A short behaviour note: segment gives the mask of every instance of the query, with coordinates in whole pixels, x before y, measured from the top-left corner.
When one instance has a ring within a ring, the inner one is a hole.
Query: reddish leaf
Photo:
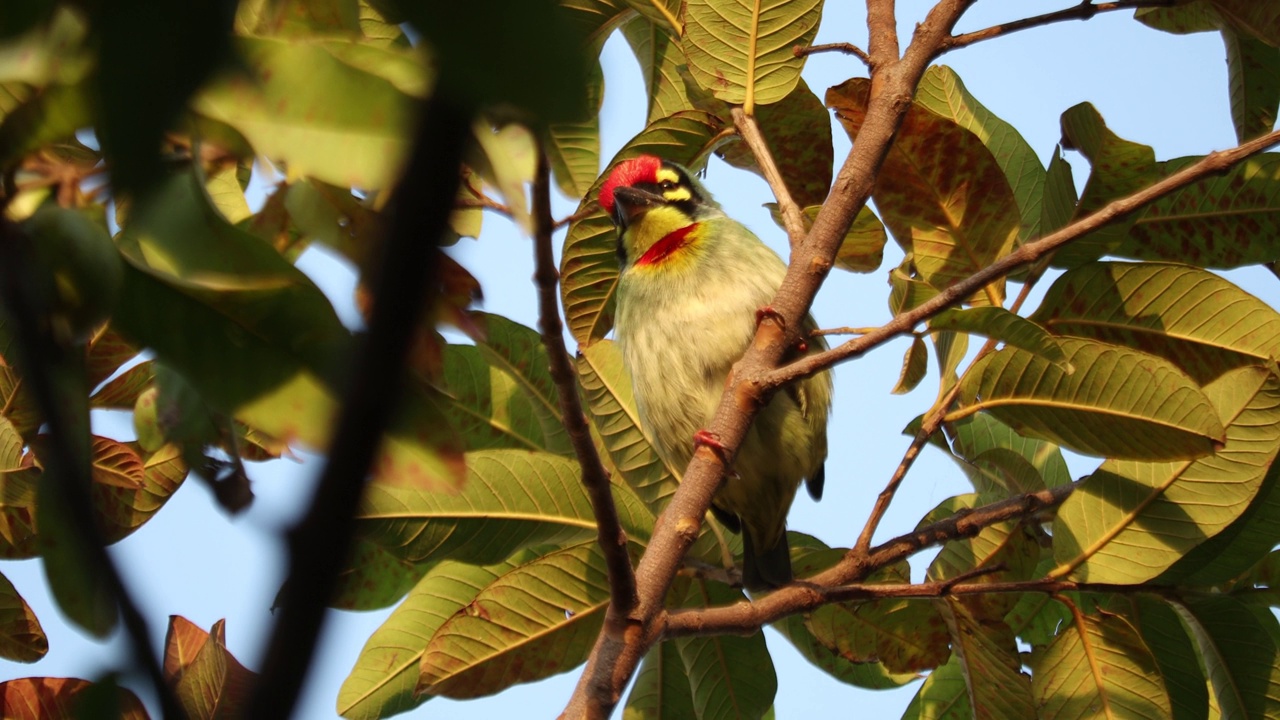
[[[92,478],[95,483],[106,486],[134,490],[142,487],[143,465],[142,459],[134,449],[120,442],[100,436],[93,436],[91,440],[92,448]]]
[[[176,445],[165,445],[154,453],[147,454],[135,443],[120,445],[136,457],[139,467],[138,485],[126,487],[96,483],[93,489],[95,505],[106,541],[112,543],[126,537],[151,518],[167,501],[182,483],[188,470]]]
[[[225,620],[216,621],[209,634],[181,616],[170,616],[170,623],[167,636],[163,672],[178,701],[191,720],[229,719],[238,717],[256,676],[237,661],[225,646]]]
[[[113,374],[120,367],[138,354],[138,350],[125,341],[121,336],[107,326],[95,335],[87,348],[86,367],[89,388],[95,387]]]
[[[80,710],[82,697],[94,684],[84,679],[39,677],[35,678],[23,678],[0,683],[0,714],[7,720],[53,720],[82,717]],[[139,699],[130,691],[124,688],[117,688],[118,698],[118,712],[110,715],[125,720],[147,720],[149,717]]]
[[[36,662],[48,652],[48,641],[40,624],[34,613],[7,578],[0,574],[0,657],[20,662]]]
[[[146,361],[130,368],[106,383],[90,397],[91,408],[133,409],[140,395],[153,384],[155,375],[153,361]]]

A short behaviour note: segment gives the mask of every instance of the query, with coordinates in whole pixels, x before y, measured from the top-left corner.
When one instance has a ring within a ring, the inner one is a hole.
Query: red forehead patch
[[[656,182],[657,174],[662,165],[662,159],[648,154],[620,162],[613,170],[599,192],[598,198],[600,206],[609,214],[613,213],[615,204],[614,193],[616,188],[629,186],[643,182]]]

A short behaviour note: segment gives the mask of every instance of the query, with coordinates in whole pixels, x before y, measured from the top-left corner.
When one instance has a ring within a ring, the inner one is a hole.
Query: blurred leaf
[[[276,35],[304,37],[308,35],[339,35],[356,33],[360,28],[358,3],[354,0],[247,0],[240,3],[237,18],[237,28],[242,34],[259,35]]]
[[[389,187],[407,150],[413,100],[388,72],[375,73],[367,66],[375,62],[410,78],[424,74],[420,60],[412,51],[353,44],[336,39],[290,40],[239,37],[236,45],[251,74],[225,76],[195,99],[195,110],[238,129],[259,152],[286,166],[292,177],[309,175],[335,185],[376,189]],[[422,81],[410,79],[411,88]]]
[[[1218,704],[1224,718],[1261,718],[1274,716],[1280,709],[1280,651],[1276,643],[1276,633],[1268,630],[1267,625],[1274,626],[1277,620],[1268,609],[1258,613],[1233,598],[1219,597],[1204,599],[1189,603],[1174,603],[1173,607],[1196,641]]]
[[[1011,346],[1033,353],[1070,371],[1063,352],[1056,339],[1042,327],[1033,321],[1025,319],[1000,307],[981,307],[967,309],[953,308],[945,310],[931,318],[928,323],[930,330],[949,330],[986,336]]]
[[[1269,132],[1274,128],[1280,103],[1280,49],[1230,27],[1222,27],[1221,34],[1226,47],[1232,119],[1240,143]]]
[[[459,698],[469,698],[491,694],[515,684],[536,680],[569,670],[585,661],[601,628],[610,599],[606,563],[597,542],[593,539],[537,558],[513,568],[482,589],[467,606],[436,629],[422,656],[417,692]]]
[[[44,421],[32,396],[29,384],[23,382],[15,367],[0,364],[0,408],[4,408],[1,417],[7,420],[20,435],[25,438],[33,437],[36,432]]]
[[[572,27],[575,34],[583,39],[583,46],[587,48],[591,57],[597,55],[605,42],[618,27],[634,17],[634,13],[627,0],[560,0],[560,6],[567,23]]]
[[[71,137],[76,131],[91,124],[91,100],[84,84],[51,86],[38,93],[27,94],[16,102],[10,103],[0,122],[0,167],[13,167],[23,156],[51,143]]]
[[[118,369],[138,355],[138,350],[131,345],[120,335],[108,326],[95,334],[87,346],[86,369],[87,383],[91,388],[96,387],[109,377],[116,373]]]
[[[1034,650],[1030,661],[1036,697],[1043,716],[1064,719],[1097,717],[1099,711],[1107,715],[1162,720],[1171,716],[1171,703],[1156,661],[1135,628],[1122,617],[1107,612],[1086,614],[1076,611],[1073,624],[1064,628],[1048,648]]]
[[[236,3],[212,1],[156,5],[146,0],[125,0],[94,11],[91,22],[98,54],[92,90],[99,109],[97,135],[110,166],[113,191],[127,195],[150,189],[164,178],[159,149],[164,135],[172,127],[194,93],[210,78],[228,56]]]
[[[1090,103],[1082,103],[1068,109],[1061,116],[1062,148],[1079,151],[1089,160],[1091,171],[1073,217],[1079,219],[1099,210],[1114,200],[1128,195],[1160,179],[1161,175],[1151,147],[1122,139],[1109,130],[1099,112]],[[1058,250],[1053,257],[1053,265],[1063,267],[1072,267],[1094,260],[1112,251],[1124,238],[1133,224],[1136,215],[1128,215]]]
[[[1226,444],[1212,455],[1195,460],[1153,463],[1113,460],[1104,463],[1060,506],[1054,526],[1054,550],[1059,566],[1053,573],[1093,582],[1142,583],[1160,574],[1194,546],[1219,533],[1244,512],[1257,493],[1280,446],[1280,379],[1258,368],[1244,368],[1227,374],[1205,387],[1205,393],[1226,425]]]
[[[958,657],[953,655],[947,663],[933,670],[924,681],[902,716],[902,720],[970,720],[973,716],[969,701],[968,691],[962,665]]]
[[[665,718],[698,717],[694,707],[689,675],[675,641],[663,641],[652,647],[644,657],[624,707],[623,720],[661,720]]]
[[[212,203],[229,223],[236,224],[253,216],[238,178],[240,168],[232,164],[228,164],[208,174],[206,180],[206,190]]]
[[[778,102],[757,107],[755,116],[773,158],[794,200],[800,207],[819,206],[826,200],[831,184],[831,168],[834,161],[830,118],[822,103],[803,80],[799,79],[794,88]],[[754,155],[743,140],[738,139],[717,149],[717,153],[732,166],[749,170],[763,177]],[[729,122],[727,110],[722,116]]]
[[[896,394],[905,394],[914,389],[925,376],[928,365],[928,355],[927,346],[921,337],[913,337],[912,342],[904,358],[898,381],[891,393]]]
[[[102,534],[107,543],[114,543],[126,537],[143,525],[163,506],[182,484],[188,471],[175,445],[163,446],[154,453],[145,453],[137,443],[117,444],[113,448],[118,451],[125,451],[138,460],[138,485],[134,487],[113,486],[97,481],[93,489],[95,508],[99,514]],[[95,446],[106,439],[95,437]],[[95,471],[95,482],[99,473]]]
[[[682,0],[626,0],[626,4],[633,8],[641,16],[665,31],[678,35],[682,35],[682,26],[680,22],[680,16],[684,10]]]
[[[877,180],[872,194],[882,219],[919,272],[920,279],[941,290],[991,263],[1011,249],[1020,225],[1019,210],[1007,178],[990,151],[974,133],[915,102],[906,115]],[[851,138],[856,136],[865,119],[870,89],[869,80],[855,78],[827,90],[826,101]],[[996,281],[967,300],[972,304],[1001,305],[1003,298],[1003,281]]]
[[[673,639],[687,672],[697,718],[705,720],[761,718],[771,709],[777,689],[777,679],[772,660],[767,649],[763,632],[758,631],[748,636],[724,635]],[[692,582],[683,606],[687,608],[701,608],[730,605],[744,600],[742,591],[709,581],[697,579]]]
[[[0,472],[0,557],[7,559],[23,559],[38,556],[36,524],[36,495],[41,471],[33,467],[20,470]]]
[[[594,183],[574,213],[581,217],[571,225],[564,241],[561,265],[561,290],[567,324],[571,332],[581,345],[587,345],[604,337],[612,327],[617,276],[618,272],[614,224],[599,207],[596,194],[608,175],[607,170]],[[688,111],[654,122],[628,143],[609,163],[608,170],[623,160],[646,154],[655,154],[685,166],[705,157],[722,123],[715,117],[699,111]]]
[[[1232,369],[1248,365],[1271,365],[1280,357],[1280,313],[1218,275],[1193,267],[1169,264],[1094,263],[1067,272],[1055,281],[1030,319],[1058,335],[1083,336],[1134,348],[1169,359],[1202,384]]]
[[[38,620],[30,607],[6,577],[0,574],[0,657],[17,662],[32,663],[44,657],[48,650],[48,640]]]
[[[81,714],[86,696],[94,693],[95,685],[87,680],[71,678],[30,677],[0,682],[0,707],[4,707],[6,720],[44,720],[87,717]],[[118,686],[114,688],[117,699],[116,707],[110,709],[108,717],[124,720],[148,720],[148,715],[143,705],[132,691]]]
[[[351,671],[339,690],[337,704],[339,714],[351,720],[373,720],[408,710],[429,699],[430,695],[417,695],[415,691],[419,675],[419,664],[428,642],[445,622],[463,612],[483,589],[527,560],[531,555],[526,553],[492,566],[483,567],[446,560],[432,566],[404,600],[366,642]]]
[[[73,624],[96,638],[106,638],[117,624],[118,610],[112,588],[104,568],[90,561],[77,540],[79,534],[72,527],[71,515],[61,483],[71,482],[72,478],[46,471],[37,480],[36,525],[39,529],[36,543],[40,553],[45,576],[57,605]]]
[[[1127,234],[1109,250],[1113,255],[1148,260],[1167,260],[1209,267],[1230,268],[1280,259],[1280,245],[1270,239],[1280,230],[1280,154],[1264,154],[1241,162],[1228,171],[1170,193],[1150,205],[1129,227]],[[1144,178],[1143,186],[1199,161],[1198,157],[1173,159],[1160,165],[1160,174]]]
[[[335,250],[362,270],[368,270],[380,244],[380,240],[385,229],[385,219],[364,205],[346,188],[340,188],[312,178],[289,184],[284,190],[283,207],[296,229],[306,238],[316,240]],[[261,212],[253,222],[262,221]]]
[[[226,647],[224,620],[216,621],[208,634],[180,615],[171,615],[166,638],[163,673],[179,704],[191,720],[229,720],[240,717],[257,676],[239,663]]]
[[[810,46],[816,34],[822,11],[822,0],[809,0],[765,6],[745,0],[733,0],[717,3],[707,0],[689,0],[685,9],[683,44],[692,74],[700,86],[726,102],[743,105],[748,114],[754,114],[755,106],[779,102],[792,91],[798,81],[806,58],[793,54],[793,46]]]
[[[588,105],[591,110],[589,119],[583,121],[558,123],[548,127],[544,144],[548,155],[548,160],[559,188],[568,198],[582,198],[598,175],[600,160],[600,126],[599,111],[604,97],[604,77],[598,61],[592,67],[588,89]]]
[[[108,382],[96,391],[90,398],[90,408],[107,409],[121,409],[126,410],[134,408],[142,393],[154,384],[155,376],[154,361],[147,360],[130,368]]]
[[[1031,718],[1037,717],[1030,678],[1021,670],[1021,663],[1012,631],[1001,621],[980,616],[961,599],[946,599],[936,603],[950,630],[953,656],[958,660],[968,688],[973,719]]]
[[[431,565],[417,564],[405,560],[367,538],[357,538],[338,577],[338,587],[329,605],[337,609],[363,611],[380,609],[390,606],[405,596]]]
[[[606,450],[624,480],[649,507],[660,510],[674,493],[682,470],[666,464],[656,452],[652,440],[646,436],[640,424],[630,379],[622,364],[621,352],[612,340],[603,340],[581,347],[577,363],[580,385],[594,426],[599,432]]]
[[[393,486],[375,479],[356,514],[358,533],[414,565],[445,558],[476,563],[495,563],[520,548],[549,543],[560,545],[577,542],[596,536],[596,520],[580,480],[580,468],[575,460],[551,454],[512,450],[486,450],[466,455],[467,477],[461,489],[454,494],[439,493],[420,488]],[[639,542],[650,535],[654,516],[629,489],[615,482],[613,488],[623,526],[630,538]]]
[[[1139,460],[1188,459],[1207,455],[1224,441],[1224,429],[1205,393],[1176,367],[1161,358],[1114,345],[1064,337],[1059,342],[1074,373],[1067,375],[1061,368],[1036,355],[1009,346],[986,356],[972,366],[964,381],[966,396],[980,398],[961,412],[967,414],[984,409],[1022,434],[1047,440],[1082,453]]]
[[[486,182],[499,190],[516,223],[530,236],[533,232],[525,186],[532,181],[535,173],[537,153],[537,140],[528,128],[514,123],[499,127],[492,127],[488,121],[478,121],[472,129],[482,155],[478,154],[467,162]]]
[[[1013,126],[996,116],[969,93],[955,71],[944,65],[935,65],[927,69],[916,91],[915,100],[919,105],[944,118],[949,119],[975,134],[987,148],[1006,176],[1022,218],[1018,238],[1023,242],[1044,234],[1042,227],[1043,202],[1045,198],[1046,172],[1036,153]]]

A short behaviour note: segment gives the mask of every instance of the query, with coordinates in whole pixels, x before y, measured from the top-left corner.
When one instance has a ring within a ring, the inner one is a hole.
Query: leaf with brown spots
[[[1113,255],[1137,259],[1181,262],[1204,267],[1231,268],[1280,260],[1280,154],[1264,154],[1243,161],[1224,174],[1211,177],[1168,194],[1152,204],[1128,226],[1128,231],[1111,251]],[[1161,164],[1161,172],[1167,176],[1197,161],[1198,156],[1171,160]]]
[[[1192,0],[1172,7],[1150,7],[1137,9],[1134,14],[1135,19],[1151,28],[1175,34],[1187,34],[1214,31],[1222,25],[1223,21],[1214,8],[1211,0]]]
[[[887,240],[887,234],[884,226],[869,206],[864,205],[854,220],[841,243],[835,259],[835,267],[851,272],[868,273],[878,270],[883,260],[883,249]],[[802,218],[807,231],[821,208],[820,204],[803,208]],[[776,203],[766,203],[765,207],[769,210],[771,218],[781,228],[786,229]]]
[[[208,634],[182,616],[174,615],[170,619],[166,641],[163,671],[165,677],[181,707],[192,720],[229,720],[239,717],[257,676],[239,663],[226,647],[224,620],[216,621]]]
[[[1240,30],[1248,33],[1274,47],[1280,47],[1280,5],[1273,2],[1261,2],[1257,0],[1209,0],[1219,16],[1226,20],[1229,24]]]
[[[1248,365],[1270,365],[1280,358],[1280,312],[1214,273],[1183,265],[1148,263],[1095,263],[1067,272],[1055,281],[1030,319],[1057,335],[1093,338],[1166,358],[1203,384],[1232,369]]]
[[[975,401],[948,417],[949,421],[985,410],[1024,435],[1048,440],[1082,453],[1107,457],[1153,460],[1190,459],[1207,455],[1224,441],[1224,429],[1212,404],[1198,385],[1173,364],[1161,358],[1111,344],[1064,337],[1059,342],[1074,373],[1035,354],[1008,346],[977,361],[964,378],[962,393]]]
[[[1079,219],[1099,210],[1113,200],[1126,196],[1159,180],[1162,176],[1152,148],[1120,138],[1109,130],[1097,110],[1090,103],[1081,103],[1065,111],[1061,116],[1062,148],[1078,150],[1089,160],[1092,169],[1073,217]],[[1060,249],[1053,257],[1054,266],[1070,267],[1094,260],[1108,253],[1123,240],[1135,216],[1130,215],[1083,237]]]
[[[830,119],[822,103],[801,78],[791,93],[776,103],[756,107],[756,118],[772,156],[795,202],[801,207],[822,205],[830,190],[832,165],[834,156]],[[764,176],[751,150],[735,135],[735,141],[717,148],[717,153],[730,165]]]
[[[909,109],[877,179],[872,195],[884,222],[901,247],[909,254],[920,278],[935,288],[943,289],[992,263],[1011,249],[1021,223],[1020,212],[1008,180],[989,150],[974,133],[916,103]],[[869,81],[856,77],[828,90],[826,100],[852,139],[864,122],[870,89]],[[972,304],[1002,305],[1004,293],[1002,280],[990,284],[967,300]]]
[[[105,717],[112,717],[121,720],[148,720],[148,715],[143,705],[132,691],[119,687],[98,688],[90,681],[73,678],[32,677],[12,680],[0,684],[0,712],[6,720],[44,720],[87,717],[81,714],[86,705],[93,704],[94,709],[108,713]],[[101,703],[106,699],[98,692],[101,688],[115,693],[117,700],[114,708],[104,707]]]
[[[1232,118],[1238,141],[1242,143],[1273,130],[1277,117],[1277,107],[1280,103],[1280,50],[1252,36],[1225,26],[1221,31],[1227,54],[1228,74]]]

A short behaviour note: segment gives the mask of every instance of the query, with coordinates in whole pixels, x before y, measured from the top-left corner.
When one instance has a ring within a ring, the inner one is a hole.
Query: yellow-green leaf
[[[936,602],[950,632],[953,656],[958,660],[968,689],[972,717],[976,720],[1002,720],[1006,718],[1037,718],[1030,679],[1021,669],[1021,661],[1012,631],[1002,621],[982,616],[961,599],[947,599]]]

